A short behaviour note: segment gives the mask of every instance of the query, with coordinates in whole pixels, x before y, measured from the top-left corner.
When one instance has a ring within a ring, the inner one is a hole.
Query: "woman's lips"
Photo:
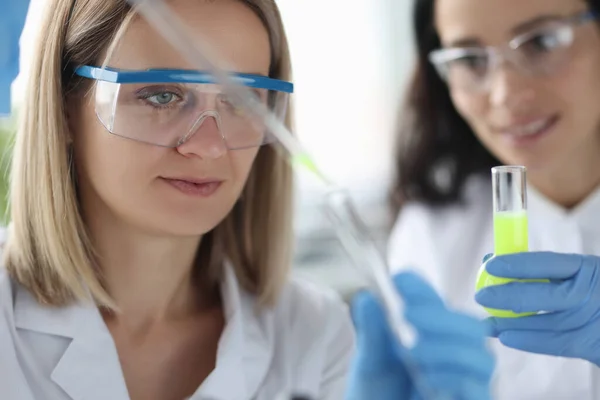
[[[202,179],[204,180],[188,179],[161,178],[172,187],[187,195],[199,197],[208,197],[214,194],[220,187],[223,181],[215,179]]]
[[[553,116],[531,120],[527,123],[513,124],[505,128],[497,129],[498,132],[512,145],[522,146],[523,145],[530,145],[538,141],[552,132],[559,120],[558,114]]]

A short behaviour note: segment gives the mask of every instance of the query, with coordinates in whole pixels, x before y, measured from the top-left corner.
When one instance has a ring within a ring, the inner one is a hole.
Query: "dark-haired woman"
[[[475,281],[483,256],[493,250],[492,199],[490,168],[502,164],[525,165],[528,170],[530,250],[600,255],[600,33],[598,18],[599,0],[416,0],[415,13],[418,63],[403,115],[397,157],[397,182],[393,192],[393,205],[399,215],[390,240],[390,263],[394,268],[415,267],[434,284],[452,306],[484,316],[485,312],[475,301]],[[597,367],[583,360],[553,357],[517,351],[494,341],[493,345],[498,359],[494,398],[510,400],[527,399],[600,399],[599,378],[593,376]]]

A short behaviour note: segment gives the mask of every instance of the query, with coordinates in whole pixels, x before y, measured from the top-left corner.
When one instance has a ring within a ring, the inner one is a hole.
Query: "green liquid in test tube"
[[[492,169],[493,203],[494,249],[494,255],[503,255],[528,251],[528,228],[527,205],[526,176],[526,168],[521,166],[500,166]],[[476,285],[477,291],[488,286],[505,284],[516,280],[493,276],[486,272],[485,265],[480,269]],[[485,308],[489,314],[496,317],[518,317],[532,315],[535,313],[515,313],[511,311]],[[547,282],[545,279],[540,282]]]
[[[494,254],[497,255],[509,254],[528,251],[528,221],[526,212],[515,212],[507,211],[505,212],[496,212],[493,219],[494,227]]]

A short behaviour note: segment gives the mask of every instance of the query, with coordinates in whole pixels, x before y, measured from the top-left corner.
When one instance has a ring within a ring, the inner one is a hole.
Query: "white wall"
[[[393,135],[400,99],[404,93],[406,81],[414,59],[410,15],[413,0],[278,0],[288,33],[293,59],[298,136],[314,155],[322,169],[339,183],[349,188],[358,206],[362,216],[380,238],[383,234],[382,223],[389,223],[385,201],[389,186],[393,153]],[[333,231],[319,206],[321,199],[317,184],[300,173],[299,200],[296,222],[298,255],[296,265],[296,273],[327,285],[347,294],[362,285],[362,279],[350,265],[350,261],[337,243]]]
[[[391,170],[393,130],[396,120],[399,99],[412,58],[407,32],[410,32],[408,14],[411,0],[278,0],[287,30],[292,53],[296,93],[294,97],[296,108],[298,135],[325,172],[337,182],[349,188],[366,212],[381,210],[382,201],[386,197]],[[300,173],[299,208],[298,230],[301,235],[323,220],[318,213],[313,215],[306,210],[317,203],[318,185]]]

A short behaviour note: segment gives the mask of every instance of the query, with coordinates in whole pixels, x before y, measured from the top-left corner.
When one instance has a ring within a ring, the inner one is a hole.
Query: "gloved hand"
[[[420,371],[424,382],[442,398],[466,400],[481,400],[490,399],[490,382],[494,366],[493,358],[485,346],[486,327],[482,322],[468,316],[448,310],[436,292],[422,279],[411,273],[400,273],[394,277],[394,283],[405,302],[405,319],[414,326],[418,338],[412,350],[403,349],[392,335],[383,310],[374,296],[365,291],[356,296],[353,303],[353,316],[357,332],[357,353],[352,365],[347,396],[347,400],[399,400],[420,399],[401,361],[400,352],[407,351]]]
[[[491,332],[506,346],[534,353],[585,359],[600,366],[600,257],[572,254],[563,254],[547,252],[529,252],[495,257],[488,261],[486,268],[490,274],[502,277],[524,279],[549,278],[551,283],[509,283],[505,285],[487,287],[476,294],[476,301],[483,306],[511,310],[518,312],[536,312],[543,311],[547,313],[518,318],[490,318]]]

